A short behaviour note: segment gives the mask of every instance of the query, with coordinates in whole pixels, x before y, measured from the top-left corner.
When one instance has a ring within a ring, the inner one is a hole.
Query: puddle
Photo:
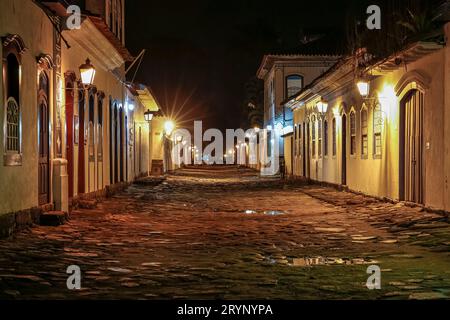
[[[260,214],[275,216],[280,215],[286,214],[286,212],[277,210],[271,210],[262,212],[258,212],[254,210],[245,210],[244,213],[245,214],[249,215]]]
[[[371,259],[359,258],[352,258],[354,259],[347,258],[325,257],[318,256],[320,257],[314,257],[296,258],[292,259],[292,266],[299,267],[319,266],[332,265],[363,265],[376,264],[380,262]]]
[[[271,216],[282,215],[286,213],[283,211],[279,211],[273,210],[275,211],[264,211],[264,214],[267,215],[273,215]]]

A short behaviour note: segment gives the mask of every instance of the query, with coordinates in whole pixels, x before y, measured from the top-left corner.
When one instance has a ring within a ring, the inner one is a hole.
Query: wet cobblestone
[[[99,203],[96,208],[75,210],[67,224],[59,227],[35,227],[0,242],[0,299],[170,299],[174,298],[225,299],[450,299],[450,228],[447,217],[399,204],[384,203],[371,198],[323,187],[284,183],[280,180],[259,178],[253,171],[231,168],[193,168],[180,171],[155,185],[146,182],[131,186],[126,191]],[[76,264],[82,269],[82,291],[69,291],[66,286],[66,268]],[[367,266],[378,264],[382,270],[382,290],[366,289]]]

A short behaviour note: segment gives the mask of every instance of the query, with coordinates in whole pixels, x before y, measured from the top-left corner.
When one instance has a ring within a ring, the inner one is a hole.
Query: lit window
[[[303,77],[299,75],[291,75],[287,77],[286,78],[286,94],[287,94],[286,98],[292,97],[293,96],[297,93],[302,90],[303,86]]]
[[[356,114],[353,110],[350,114],[350,154],[352,155],[356,155]]]
[[[381,105],[377,104],[374,109],[373,112],[373,116],[374,138],[374,156],[379,158],[382,154],[382,129],[383,121],[382,116]]]
[[[324,122],[324,156],[328,156],[328,122],[326,119]]]
[[[363,108],[361,112],[361,153],[363,157],[367,157],[368,153],[368,116],[367,109]]]
[[[333,156],[336,156],[337,152],[337,138],[336,134],[337,130],[336,123],[336,118],[333,118],[332,123],[332,150]]]

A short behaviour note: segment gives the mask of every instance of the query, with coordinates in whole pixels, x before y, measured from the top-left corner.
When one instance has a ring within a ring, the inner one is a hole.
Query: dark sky
[[[162,0],[144,1],[133,0],[127,2],[126,14],[127,34],[127,46],[134,56],[143,48],[148,50],[135,80],[151,86],[165,112],[176,117],[185,126],[192,124],[193,120],[203,120],[206,127],[229,128],[238,128],[241,106],[244,95],[244,83],[251,77],[255,75],[262,58],[263,54],[296,47],[299,43],[301,30],[334,30],[340,28],[344,22],[345,1],[303,0],[294,1],[220,0],[202,0],[178,1]]]

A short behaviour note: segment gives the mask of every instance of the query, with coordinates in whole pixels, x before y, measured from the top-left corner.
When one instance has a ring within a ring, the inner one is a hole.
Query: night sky
[[[241,107],[244,99],[244,83],[250,78],[255,75],[264,54],[284,52],[290,48],[292,53],[301,43],[302,34],[335,32],[342,29],[346,15],[345,11],[350,1],[276,1],[238,0],[144,1],[127,1],[126,13],[127,33],[127,46],[133,55],[137,56],[142,48],[148,50],[135,80],[149,85],[157,97],[165,113],[174,117],[181,126],[191,126],[194,120],[204,120],[204,127],[237,128],[240,124]]]

